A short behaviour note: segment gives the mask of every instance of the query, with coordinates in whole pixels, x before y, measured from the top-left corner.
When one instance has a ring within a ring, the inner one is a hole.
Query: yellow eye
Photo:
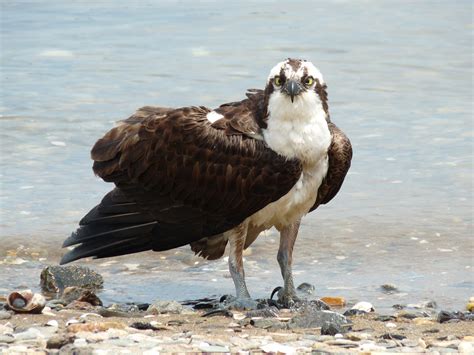
[[[275,86],[279,86],[278,87],[282,85],[282,80],[280,76],[275,76],[273,80]]]
[[[310,76],[309,75],[306,79],[305,77],[304,83],[305,85],[309,87],[309,86],[313,85],[314,81],[314,78]]]

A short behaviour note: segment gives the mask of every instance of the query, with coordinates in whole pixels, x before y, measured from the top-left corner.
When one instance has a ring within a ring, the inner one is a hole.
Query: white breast
[[[269,117],[267,123],[267,128],[263,130],[264,139],[270,148],[280,154],[289,158],[297,158],[303,163],[303,171],[301,177],[295,185],[286,195],[249,217],[249,223],[253,225],[268,228],[275,226],[279,229],[295,221],[305,215],[315,203],[319,187],[328,170],[328,160],[327,153],[331,140],[331,136],[327,125],[326,116],[318,97],[308,92],[299,96],[293,105],[288,105],[288,98],[284,94],[274,93],[269,101]]]

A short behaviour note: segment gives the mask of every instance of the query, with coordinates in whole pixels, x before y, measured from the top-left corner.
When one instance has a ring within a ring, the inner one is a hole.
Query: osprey
[[[289,59],[277,64],[271,71],[264,90],[248,90],[247,99],[222,105],[213,111],[203,106],[177,108],[143,107],[96,142],[91,152],[94,173],[107,182],[113,182],[116,186],[80,222],[80,226],[64,243],[63,247],[78,245],[63,256],[61,264],[87,257],[104,258],[149,250],[162,251],[189,244],[194,252],[207,259],[220,259],[229,243],[229,268],[236,290],[235,307],[252,308],[256,303],[251,299],[245,283],[242,254],[244,249],[250,246],[262,231],[275,227],[280,231],[280,242],[277,257],[285,284],[278,295],[280,302],[287,305],[297,300],[292,274],[292,252],[302,217],[322,204],[328,203],[339,191],[351,163],[352,150],[349,138],[330,121],[325,82],[320,72],[310,61]]]

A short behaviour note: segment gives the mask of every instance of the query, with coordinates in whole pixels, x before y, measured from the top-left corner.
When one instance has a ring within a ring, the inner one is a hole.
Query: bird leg
[[[247,232],[248,224],[245,222],[228,232],[228,239],[230,248],[229,255],[229,270],[235,286],[236,292],[236,299],[232,299],[227,302],[229,308],[244,309],[257,309],[257,302],[251,299],[245,281],[245,276],[243,264],[243,251]]]
[[[301,220],[300,219],[295,222],[287,226],[280,231],[280,243],[277,258],[284,281],[284,286],[278,293],[278,302],[287,307],[294,305],[294,303],[300,301],[296,295],[296,292],[293,281],[292,270],[292,257],[293,249],[298,232]]]

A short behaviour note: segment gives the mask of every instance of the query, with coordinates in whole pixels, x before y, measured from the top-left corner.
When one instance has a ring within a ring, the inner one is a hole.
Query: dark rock
[[[59,349],[61,348],[65,345],[73,342],[74,338],[73,336],[68,336],[64,334],[65,335],[54,335],[48,339],[46,345],[47,349]]]
[[[386,333],[381,336],[380,337],[380,338],[388,340],[401,340],[406,339],[406,336],[401,335],[397,334]]]
[[[398,292],[398,288],[395,285],[391,284],[384,284],[380,286],[383,293],[388,294],[392,294],[396,292]]]
[[[440,330],[435,328],[431,328],[433,329],[428,329],[423,331],[423,333],[428,333],[433,334],[431,333],[436,333],[440,332]]]
[[[373,320],[385,322],[392,321],[396,319],[396,317],[391,315],[380,315],[378,316]]]
[[[89,289],[78,287],[73,286],[71,287],[67,287],[64,291],[61,297],[63,304],[68,304],[74,301],[86,302],[94,306],[102,306],[103,304],[99,298],[94,292]]]
[[[400,304],[396,304],[391,307],[398,310],[401,310],[405,308],[407,306]]]
[[[397,313],[397,317],[402,318],[408,319],[423,318],[431,316],[428,313],[424,312],[418,312],[406,311],[402,311]]]
[[[344,312],[343,315],[347,317],[348,316],[355,316],[368,314],[368,312],[362,310],[356,309],[349,309]]]
[[[315,286],[306,282],[301,284],[297,287],[297,291],[308,294],[313,294],[315,289]]]
[[[461,311],[454,312],[444,311],[440,311],[438,314],[437,321],[440,323],[450,322],[467,321],[474,321],[474,314],[470,312],[459,312]]]
[[[101,275],[89,268],[75,265],[70,265],[66,266],[46,266],[41,273],[40,282],[43,291],[55,293],[61,292],[64,288],[73,286],[95,290],[102,288],[103,284],[103,279]]]
[[[131,324],[130,327],[141,330],[145,330],[150,329],[155,331],[160,330],[167,329],[163,327],[157,327],[147,322],[135,322]]]
[[[337,334],[341,334],[345,332],[344,328],[337,324],[331,323],[324,323],[321,328],[321,335],[329,335],[333,336]]]
[[[311,309],[306,309],[301,315],[297,315],[292,318],[289,322],[288,326],[290,329],[299,328],[309,328],[324,327],[330,331],[330,329],[335,328],[339,330],[338,333],[343,333],[347,332],[350,328],[350,323],[345,316],[338,313],[324,310],[324,311],[315,310]]]

